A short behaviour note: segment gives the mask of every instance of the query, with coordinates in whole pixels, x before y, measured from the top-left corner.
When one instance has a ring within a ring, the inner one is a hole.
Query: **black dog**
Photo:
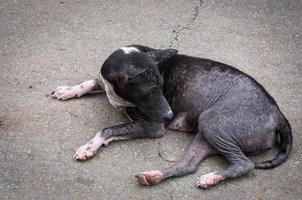
[[[170,177],[176,177],[195,172],[199,163],[209,155],[219,154],[225,157],[230,165],[223,171],[214,172],[201,176],[196,183],[198,187],[207,188],[229,178],[234,178],[247,173],[254,169],[263,169],[276,167],[286,160],[292,148],[292,137],[290,125],[271,96],[266,92],[264,88],[251,77],[232,67],[225,64],[206,59],[196,58],[178,54],[175,49],[154,49],[139,45],[133,45],[117,50],[106,60],[101,69],[99,80],[90,80],[74,86],[65,86],[59,87],[51,94],[54,98],[65,100],[75,97],[80,97],[86,93],[103,88],[111,104],[129,118],[130,122],[102,130],[89,142],[78,149],[74,157],[78,160],[84,160],[95,155],[100,146],[105,145],[114,140],[121,140],[146,137],[155,138],[164,135],[166,127],[175,130],[191,132],[196,132],[196,137],[188,148],[181,162],[168,168],[157,171],[149,171],[136,175],[139,183],[145,185],[155,184]],[[248,159],[247,155],[259,153],[271,148],[278,140],[280,144],[280,150],[277,156],[272,160],[260,163],[254,163]]]

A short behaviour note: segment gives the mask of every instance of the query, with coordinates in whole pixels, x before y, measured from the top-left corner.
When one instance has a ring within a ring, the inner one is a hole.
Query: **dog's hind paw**
[[[206,189],[211,187],[215,185],[221,181],[224,180],[223,176],[215,174],[217,173],[215,172],[211,172],[213,173],[210,173],[203,175],[199,177],[196,183],[196,186],[202,188]]]
[[[135,177],[136,177],[139,184],[147,186],[156,184],[157,183],[161,181],[163,177],[163,176],[162,172],[158,171],[147,171],[149,172],[144,172],[140,174],[135,175]]]

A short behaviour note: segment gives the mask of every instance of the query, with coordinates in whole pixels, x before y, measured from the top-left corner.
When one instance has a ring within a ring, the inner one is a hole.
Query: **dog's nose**
[[[165,113],[164,119],[165,123],[168,123],[172,121],[174,117],[174,115],[172,111],[170,110],[166,115]]]

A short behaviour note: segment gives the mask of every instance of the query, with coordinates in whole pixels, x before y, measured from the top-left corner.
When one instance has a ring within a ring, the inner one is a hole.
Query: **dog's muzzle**
[[[171,109],[167,114],[164,115],[164,122],[165,124],[169,124],[173,119],[174,117],[174,115]]]

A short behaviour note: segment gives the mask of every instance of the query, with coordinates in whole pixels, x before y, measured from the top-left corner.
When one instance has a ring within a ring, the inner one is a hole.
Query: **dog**
[[[140,185],[153,185],[171,177],[177,177],[195,172],[200,162],[209,156],[220,154],[230,163],[226,169],[203,175],[196,181],[196,186],[202,188],[209,188],[225,180],[243,175],[255,169],[266,169],[275,167],[286,161],[292,149],[292,136],[290,124],[278,107],[275,101],[259,83],[248,75],[231,66],[208,59],[197,58],[179,54],[176,49],[156,49],[141,45],[129,45],[113,52],[104,63],[101,68],[98,79],[86,81],[80,84],[72,86],[60,86],[52,93],[52,97],[62,101],[82,96],[91,92],[98,91],[105,92],[111,104],[128,118],[130,122],[104,129],[96,134],[88,143],[78,148],[74,156],[75,160],[85,160],[94,156],[102,145],[108,145],[111,141],[139,138],[156,138],[164,135],[166,128],[178,131],[191,132],[196,134],[194,139],[187,149],[181,161],[174,165],[160,170],[148,171],[135,175]],[[254,154],[258,154],[271,148],[279,142],[279,152],[274,159],[259,163],[254,163],[246,156]]]

